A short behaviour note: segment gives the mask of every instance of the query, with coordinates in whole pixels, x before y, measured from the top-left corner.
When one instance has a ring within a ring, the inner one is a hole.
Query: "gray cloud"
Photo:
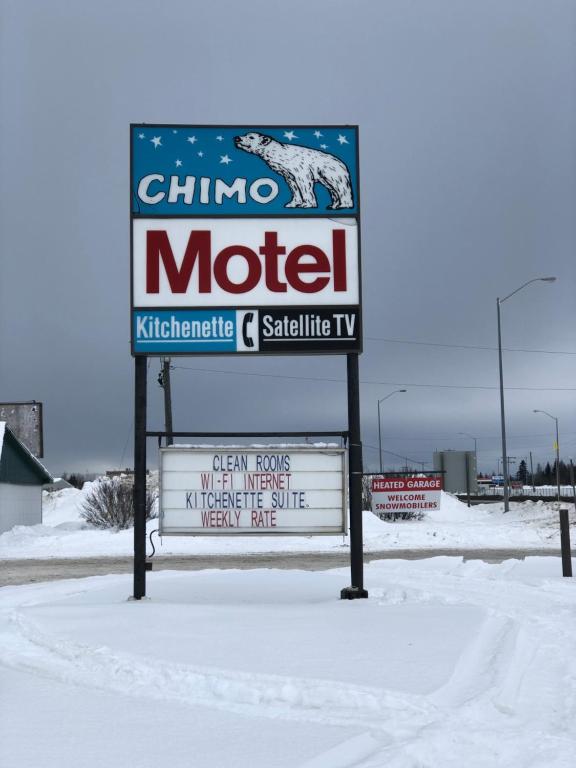
[[[536,275],[556,274],[557,284],[531,286],[503,306],[504,345],[518,348],[574,351],[575,160],[574,2],[543,3],[525,1],[374,3],[296,0],[290,4],[214,2],[80,3],[3,0],[1,5],[0,76],[1,137],[0,286],[0,400],[36,398],[45,402],[47,464],[53,472],[130,464],[133,364],[129,354],[129,280],[128,123],[359,123],[361,144],[364,332],[367,337],[492,346],[496,344],[496,299]],[[499,454],[498,390],[413,386],[417,384],[498,386],[496,352],[396,344],[366,339],[361,371],[362,384],[362,422],[366,446],[377,446],[376,401],[400,383],[410,391],[390,399],[383,410],[384,448],[426,462],[435,447],[472,447],[461,431],[478,434],[481,467],[492,470]],[[347,414],[344,383],[238,375],[234,372],[345,379],[345,358],[187,358],[182,365],[228,371],[222,374],[174,370],[173,383],[176,425],[183,429],[225,430],[343,428]],[[560,416],[562,449],[576,452],[574,391],[508,391],[506,396],[511,453],[552,459],[552,422],[531,412],[541,407]],[[508,352],[504,357],[507,387],[576,387],[575,357]],[[161,392],[155,381],[159,361],[151,362],[150,425],[162,426]],[[377,467],[377,452],[365,449],[367,467]]]

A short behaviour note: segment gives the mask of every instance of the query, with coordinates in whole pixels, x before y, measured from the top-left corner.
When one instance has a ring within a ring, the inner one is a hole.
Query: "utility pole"
[[[533,412],[536,413],[542,413],[550,418],[555,421],[555,429],[556,437],[555,442],[556,464],[557,499],[559,503],[561,499],[560,476],[560,466],[559,439],[559,435],[558,418],[547,412],[539,409],[534,409]]]
[[[378,400],[377,406],[378,410],[378,428],[379,450],[379,464],[380,474],[383,470],[382,457],[382,444],[381,423],[380,404],[389,398],[393,395],[397,393],[404,393],[408,390],[404,389],[401,389],[393,391],[384,397]]]
[[[535,484],[534,479],[533,462],[532,451],[530,451],[530,471],[533,494],[535,494]]]
[[[510,498],[511,492],[511,485],[512,479],[511,481],[510,466],[512,464],[516,464],[516,461],[517,457],[512,457],[508,456],[507,459],[507,471],[506,475],[508,479],[508,498]]]
[[[173,438],[172,434],[173,430],[171,394],[170,373],[170,358],[163,358],[161,371],[158,377],[158,383],[163,388],[164,392],[165,429],[166,433],[166,445],[169,446],[173,444]]]

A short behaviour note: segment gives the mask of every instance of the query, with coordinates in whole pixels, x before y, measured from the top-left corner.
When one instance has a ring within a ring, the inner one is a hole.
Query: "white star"
[[[338,137],[338,141],[341,145],[349,143],[346,137],[345,136],[340,134]]]
[[[191,143],[192,145],[196,143],[197,139],[196,136],[191,136],[187,137],[187,142]]]
[[[323,134],[318,130],[317,129],[314,133],[314,136],[319,139],[319,138],[323,137]]]
[[[326,150],[328,147],[328,145],[324,144],[322,144],[320,145],[321,149],[322,149]]]
[[[145,134],[141,133],[137,135],[139,139],[143,139],[145,138]]]
[[[287,131],[283,133],[284,137],[291,141],[295,138],[299,138],[298,137],[293,131]]]
[[[221,142],[222,140],[223,142],[223,136],[219,135],[217,137],[216,135],[216,140]]]
[[[200,151],[196,154],[200,157],[203,157],[204,156],[204,152],[202,151]]]
[[[161,137],[157,136],[158,137],[154,137],[149,141],[154,144],[155,148],[155,149],[159,147],[157,146],[162,146]]]
[[[182,165],[182,161],[179,159],[178,158],[175,162],[176,167],[181,167]]]
[[[226,153],[226,155],[220,157],[220,163],[226,164],[226,165],[232,162],[232,161]]]

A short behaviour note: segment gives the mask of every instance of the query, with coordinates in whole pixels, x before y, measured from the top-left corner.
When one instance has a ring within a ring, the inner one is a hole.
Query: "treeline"
[[[515,474],[511,473],[511,479],[519,481],[526,485],[556,485],[556,460],[551,465],[548,461],[544,467],[539,463],[536,467],[534,473],[534,478],[532,479],[530,471],[525,460],[521,460]],[[570,485],[572,481],[570,464],[560,460],[559,465],[560,485]],[[479,477],[483,477],[480,473]]]
[[[84,484],[88,479],[85,474],[77,473],[64,473],[61,478],[66,481],[74,487],[78,489],[82,489]]]

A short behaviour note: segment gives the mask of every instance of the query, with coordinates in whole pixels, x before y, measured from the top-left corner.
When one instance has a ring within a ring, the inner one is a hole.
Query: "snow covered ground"
[[[0,589],[0,764],[22,768],[60,768],[63,764],[93,768],[289,768],[569,768],[576,753],[576,588],[574,580],[559,577],[556,559],[536,558],[493,565],[456,558],[437,558],[423,561],[377,561],[365,567],[369,600],[339,601],[339,589],[348,584],[348,569],[317,572],[262,570],[241,571],[153,572],[148,577],[148,600],[130,602],[131,577],[117,575]]]
[[[511,511],[504,515],[502,503],[480,505],[469,508],[454,497],[443,493],[441,510],[431,513],[422,521],[383,522],[369,512],[364,513],[364,534],[365,550],[420,548],[549,548],[559,551],[559,530],[557,504],[551,501],[511,503]],[[0,536],[0,559],[28,558],[116,556],[133,554],[133,530],[117,532],[96,530],[87,526],[80,517],[80,507],[92,484],[87,484],[83,490],[68,489],[44,495],[43,525],[20,526]],[[256,537],[208,536],[204,537],[164,537],[156,551],[161,554],[199,554],[276,552],[341,551],[348,546],[348,539],[341,536],[289,537],[280,536]],[[148,524],[149,532],[157,527],[157,520]]]

